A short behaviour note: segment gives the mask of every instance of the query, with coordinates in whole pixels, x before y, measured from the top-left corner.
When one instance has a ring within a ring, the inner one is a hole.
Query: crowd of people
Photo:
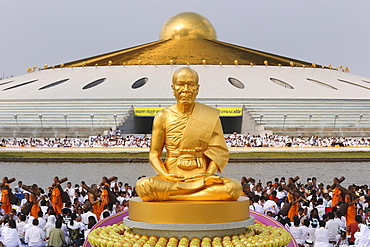
[[[35,184],[29,187],[18,181],[16,186],[11,190],[11,183],[15,180],[5,177],[0,185],[2,190],[1,197],[0,220],[0,241],[5,247],[28,246],[81,246],[93,226],[100,220],[109,216],[129,209],[129,198],[137,196],[135,188],[126,183],[119,182],[117,177],[103,177],[100,183],[88,185],[83,181],[73,186],[71,182],[55,177],[52,185],[48,188],[40,188]],[[250,198],[250,209],[274,218],[282,223],[291,233],[300,246],[314,246],[318,247],[341,246],[352,244],[363,247],[370,246],[370,216],[369,212],[370,190],[367,185],[351,185],[347,188],[342,187],[341,183],[343,179],[334,178],[333,185],[325,185],[318,182],[316,178],[309,178],[303,183],[298,177],[287,180],[283,177],[269,181],[264,185],[252,178],[243,177],[241,181],[243,192],[241,196],[246,196]]]
[[[121,135],[114,131],[110,131],[108,135],[91,136],[88,138],[81,138],[78,136],[74,138],[68,138],[67,136],[63,138],[25,138],[21,139],[13,138],[2,138],[0,142],[0,147],[139,147],[143,148],[150,147],[151,135]],[[227,147],[370,147],[370,138],[357,138],[335,137],[324,137],[312,136],[307,138],[275,135],[263,135],[265,136],[246,134],[240,134],[236,133],[225,135],[225,139]]]
[[[243,185],[243,194],[251,198],[251,202],[250,209],[273,217],[289,229],[299,246],[308,246],[325,247],[354,245],[363,247],[370,246],[370,213],[369,215],[370,191],[368,185],[352,185],[345,189],[341,184],[344,179],[333,178],[333,185],[326,185],[319,183],[315,177],[309,178],[304,182],[300,182],[298,177],[286,179],[284,178],[276,178],[272,181],[268,181],[264,187],[261,182],[257,182],[252,178],[247,179],[244,176],[241,181]]]
[[[118,177],[109,178],[103,177],[101,183],[93,184],[89,186],[83,181],[73,186],[71,182],[66,182],[67,179],[61,179],[55,177],[52,185],[47,188],[38,187],[36,183],[29,187],[25,185],[19,180],[16,186],[11,190],[11,183],[16,179],[9,179],[5,176],[0,184],[1,191],[0,222],[0,246],[11,247],[24,246],[31,247],[52,246],[56,247],[65,246],[81,246],[93,226],[100,220],[122,211],[128,210],[128,202],[129,198],[137,196],[135,190],[127,183],[118,182]],[[62,182],[65,182],[65,188],[62,188]]]

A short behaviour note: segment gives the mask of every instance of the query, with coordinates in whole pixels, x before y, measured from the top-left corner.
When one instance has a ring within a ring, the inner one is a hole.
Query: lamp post
[[[285,123],[288,116],[289,115],[285,114],[284,115],[283,128],[285,128]]]
[[[43,116],[44,115],[40,114],[38,115],[40,120],[41,128],[43,128],[43,124],[42,119]]]
[[[65,124],[67,128],[67,119],[68,115],[67,114],[63,114],[64,120],[65,118]]]
[[[363,114],[360,114],[359,116],[358,127],[360,127],[361,121],[363,117]]]
[[[114,119],[115,123],[115,126],[117,126],[117,114],[113,114]]]
[[[309,118],[309,122],[308,126],[310,127],[312,116],[310,113]]]
[[[90,116],[92,124],[92,128],[94,128],[93,118],[94,120],[94,114],[90,114]]]
[[[339,116],[337,115],[339,114],[335,114],[334,125],[334,127],[336,127],[336,123]]]
[[[16,122],[17,128],[18,126],[18,119],[17,121],[18,117],[18,114],[14,114],[14,118]]]
[[[262,121],[263,115],[261,115],[259,116],[260,120],[260,125],[262,125]]]

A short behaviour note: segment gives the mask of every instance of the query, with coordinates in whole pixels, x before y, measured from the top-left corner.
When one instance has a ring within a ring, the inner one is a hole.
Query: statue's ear
[[[175,89],[173,83],[171,86],[174,97],[175,95]]]

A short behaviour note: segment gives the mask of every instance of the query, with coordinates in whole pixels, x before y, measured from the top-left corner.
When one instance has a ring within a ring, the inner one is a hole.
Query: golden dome
[[[185,38],[198,39],[205,39],[216,40],[217,36],[216,32],[211,22],[203,16],[199,14],[192,12],[183,12],[173,16],[166,21],[161,30],[160,35],[160,40]]]

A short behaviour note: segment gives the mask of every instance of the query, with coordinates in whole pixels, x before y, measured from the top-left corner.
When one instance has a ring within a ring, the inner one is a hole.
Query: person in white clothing
[[[25,237],[25,241],[28,245],[30,247],[41,247],[45,246],[45,234],[43,230],[38,227],[39,222],[38,219],[33,219],[32,224],[34,225],[26,231]]]
[[[301,227],[302,231],[302,235],[304,242],[308,239],[309,236],[308,235],[309,228],[310,222],[308,219],[304,219],[303,224]]]
[[[65,191],[68,195],[70,199],[71,202],[73,202],[73,198],[75,197],[75,190],[72,186],[71,182],[68,182],[67,185],[67,189],[66,187]]]
[[[307,238],[306,243],[311,244],[315,243],[316,239],[315,235],[318,224],[318,221],[314,219],[315,220],[311,221],[311,228],[308,229],[308,240]]]
[[[24,241],[25,231],[24,233],[24,228],[26,224],[26,216],[22,214],[19,218],[20,222],[16,225],[16,227],[18,234],[19,238]]]
[[[1,240],[5,247],[16,247],[21,246],[21,241],[20,241],[16,227],[16,222],[13,220],[9,220],[8,225],[9,226],[4,227],[3,232],[2,230]]]
[[[279,208],[275,202],[276,201],[270,200],[267,196],[266,199],[267,199],[263,205],[264,212],[265,214],[270,211],[273,215],[277,215],[279,211]],[[263,197],[262,195],[261,199]]]
[[[20,207],[22,208],[29,199],[29,194],[30,196],[29,192],[25,192],[24,195],[24,197],[21,201]]]
[[[320,228],[316,229],[315,236],[316,239],[314,247],[333,247],[332,244],[329,243],[329,232],[326,228],[325,230],[325,223],[324,221],[320,221],[319,224]]]
[[[264,210],[262,206],[258,203],[259,199],[259,196],[257,195],[255,195],[254,198],[250,198],[254,201],[253,202],[249,207],[250,207],[250,210],[252,210],[262,214]]]
[[[294,226],[290,228],[290,231],[293,237],[299,245],[300,244],[304,244],[305,242],[303,235],[303,232],[301,226],[300,228],[300,223],[299,219],[295,219],[294,222]]]
[[[328,234],[329,240],[329,242],[333,244],[337,243],[340,237],[339,233],[338,235],[339,224],[338,222],[334,220],[334,214],[333,212],[329,212],[328,215],[329,221],[326,222],[326,224],[325,228],[329,231],[329,236]]]
[[[41,229],[42,229],[44,228],[46,224],[46,220],[43,218],[44,214],[42,211],[39,211],[38,214],[39,225],[37,226]]]
[[[355,233],[355,245],[361,247],[370,247],[370,230],[367,226],[363,224],[359,224],[359,227],[360,231]]]
[[[82,223],[86,225],[88,225],[89,221],[88,219],[91,215],[92,216],[95,218],[96,222],[98,221],[97,218],[97,217],[94,213],[94,208],[92,207],[88,209],[86,212],[86,209],[84,214],[82,214]]]
[[[85,225],[80,222],[81,221],[81,217],[76,215],[76,213],[73,213],[71,217],[71,221],[67,224],[68,232],[69,230],[71,240],[78,246],[82,245],[83,239],[83,232],[85,228]]]
[[[28,229],[30,229],[33,225],[32,223],[34,218],[33,216],[29,216],[27,220],[27,222],[23,228],[23,236],[25,236],[25,232],[26,233]]]
[[[49,237],[50,230],[55,227],[56,217],[53,215],[49,215],[51,216],[48,216],[47,222],[44,227],[43,230],[45,231],[46,235],[46,237]]]
[[[340,211],[336,211],[335,213],[335,217],[334,219],[337,223],[338,221],[339,227],[340,228],[346,229],[344,228],[346,228],[345,221],[344,223],[341,219],[342,215]]]

